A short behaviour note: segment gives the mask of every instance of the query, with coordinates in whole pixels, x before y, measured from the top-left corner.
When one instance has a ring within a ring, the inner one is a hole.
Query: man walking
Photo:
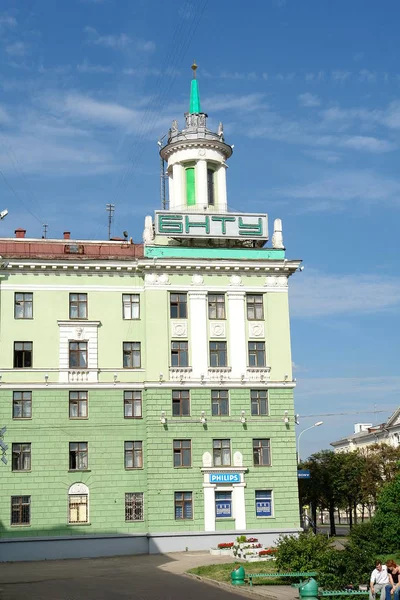
[[[375,563],[375,569],[372,571],[370,581],[370,587],[369,600],[379,600],[379,595],[381,600],[385,600],[385,586],[389,583],[389,579],[386,566],[382,564],[378,559]]]

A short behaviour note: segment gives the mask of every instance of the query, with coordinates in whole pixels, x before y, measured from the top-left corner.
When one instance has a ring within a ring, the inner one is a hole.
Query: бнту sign
[[[155,211],[155,231],[156,235],[163,235],[171,237],[188,237],[246,239],[246,238],[268,240],[268,218],[266,214],[222,213],[221,214],[213,213],[204,214],[198,213],[175,213],[168,211]]]

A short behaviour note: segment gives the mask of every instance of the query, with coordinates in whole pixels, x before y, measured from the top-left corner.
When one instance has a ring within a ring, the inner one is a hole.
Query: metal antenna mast
[[[47,238],[47,234],[48,224],[43,224],[43,238],[45,239]]]
[[[115,205],[110,203],[108,204],[106,204],[106,210],[109,214],[108,215],[108,238],[110,241],[111,237],[111,228],[114,210],[115,210]]]
[[[160,194],[161,206],[163,210],[167,210],[166,187],[166,180],[167,176],[165,173],[165,162],[160,153]],[[157,143],[161,151],[162,143],[167,134],[166,134],[160,138]]]

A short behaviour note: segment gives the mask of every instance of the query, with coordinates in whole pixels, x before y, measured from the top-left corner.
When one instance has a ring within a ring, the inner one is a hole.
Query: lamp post
[[[313,425],[301,431],[298,437],[297,446],[297,459],[298,465],[300,462],[300,440],[302,435],[306,432],[313,428],[320,426],[323,424],[323,421],[318,421]]]

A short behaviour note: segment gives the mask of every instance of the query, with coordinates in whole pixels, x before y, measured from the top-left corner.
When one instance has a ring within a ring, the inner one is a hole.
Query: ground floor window
[[[257,490],[255,493],[256,515],[258,517],[269,517],[273,515],[272,506],[272,490]]]
[[[215,492],[215,510],[216,518],[227,518],[232,517],[232,491],[224,492],[219,492]]]
[[[88,495],[81,495],[69,494],[69,523],[88,523]]]
[[[30,512],[31,496],[11,496],[11,525],[30,525]]]
[[[175,492],[174,496],[175,510],[175,520],[188,519],[193,519],[193,503],[192,492]]]
[[[125,493],[125,521],[143,521],[143,493],[142,492],[138,493]]]

